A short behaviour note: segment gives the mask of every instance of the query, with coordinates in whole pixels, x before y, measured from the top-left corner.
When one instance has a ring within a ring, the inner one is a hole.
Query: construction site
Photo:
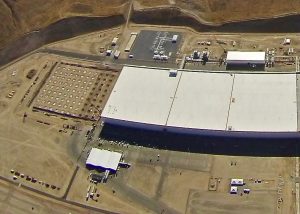
[[[9,50],[15,50],[30,38],[24,36],[24,41],[2,50],[10,57],[0,60],[0,163],[0,213],[69,213],[148,214],[250,213],[278,214],[287,213],[300,213],[299,164],[299,125],[300,93],[298,84],[300,43],[298,32],[241,32],[231,31],[231,24],[211,27],[202,31],[196,27],[186,26],[174,26],[171,20],[167,24],[145,23],[139,18],[141,11],[145,10],[146,17],[154,16],[152,7],[164,7],[166,3],[154,1],[152,6],[141,0],[127,2],[119,0],[120,5],[112,10],[124,13],[124,21],[112,26],[80,33],[73,36],[45,41],[44,45],[32,39],[34,46],[22,49],[21,56],[9,55]],[[211,17],[210,21],[223,22],[219,17]],[[185,8],[181,1],[176,1],[174,5]],[[236,21],[242,18],[235,13]],[[78,3],[77,8],[87,8]],[[53,31],[59,24],[50,27]],[[200,20],[201,15],[194,11]]]

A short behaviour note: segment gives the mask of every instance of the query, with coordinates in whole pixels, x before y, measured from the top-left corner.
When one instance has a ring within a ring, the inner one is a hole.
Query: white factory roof
[[[265,59],[265,52],[252,52],[234,51],[228,51],[226,60],[229,61],[264,61]]]
[[[235,101],[231,105],[229,118],[227,127],[231,126],[233,131],[245,131],[249,130],[254,131],[297,131],[297,116],[296,93],[296,79],[295,74],[240,74],[235,76],[235,80],[232,96]]]
[[[116,171],[120,161],[122,154],[117,152],[107,151],[109,150],[103,150],[95,148],[92,148],[86,162],[86,165],[90,165],[96,167],[100,167],[104,169],[110,169]]]
[[[171,128],[173,127],[215,130],[225,130],[240,131],[275,132],[282,132],[297,131],[296,75],[283,73],[279,74],[263,73],[234,73],[220,72],[216,73],[208,72],[179,70],[176,77],[169,77],[169,70],[156,68],[130,67],[125,66],[101,115],[104,121],[107,122],[111,119],[163,126]]]
[[[180,82],[168,121],[168,126],[178,127],[197,128],[206,129],[225,130],[226,128],[227,113],[230,102],[230,97],[233,79],[233,77],[229,74],[225,74],[211,73],[211,74],[199,72],[182,72]]]
[[[163,70],[146,68],[124,67],[107,103],[102,114],[103,117],[108,117],[114,119],[159,125],[165,125],[172,104],[173,98],[179,79],[180,74],[175,77],[169,77],[169,70]]]

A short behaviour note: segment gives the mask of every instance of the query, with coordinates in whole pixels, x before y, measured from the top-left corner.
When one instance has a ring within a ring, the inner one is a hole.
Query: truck
[[[178,38],[178,35],[173,35],[172,39],[172,43],[176,43]]]
[[[114,54],[114,59],[118,59],[120,55],[120,51],[118,50],[116,50]]]
[[[112,41],[111,46],[115,46],[117,44],[118,38],[119,37],[114,37],[114,39]]]

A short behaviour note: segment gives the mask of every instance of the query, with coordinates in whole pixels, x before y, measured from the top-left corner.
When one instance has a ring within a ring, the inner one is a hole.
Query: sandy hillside
[[[263,0],[265,1],[257,0],[162,0],[160,1],[156,0],[152,1],[144,0],[135,0],[138,9],[142,9],[152,7],[170,6],[177,7],[181,9],[198,17],[200,21],[207,23],[218,24],[224,23],[230,21],[236,21],[252,19],[264,18],[268,18],[276,16],[280,16],[300,12],[300,0],[288,0],[284,1],[280,0]]]
[[[122,14],[127,5],[128,0],[53,0],[0,0],[0,48],[6,44],[21,36],[28,32],[42,28],[63,18],[75,16],[109,16]]]
[[[7,44],[27,33],[47,26],[63,18],[75,16],[108,16],[124,14],[124,11],[127,11],[130,0],[39,0],[0,0],[0,31],[0,49]],[[175,7],[180,9],[186,14],[197,18],[201,22],[205,24],[220,24],[231,21],[236,21],[261,18],[268,18],[276,16],[299,13],[300,11],[300,0],[285,0],[287,1],[278,0],[188,0],[133,0],[135,10],[139,10],[160,7]]]

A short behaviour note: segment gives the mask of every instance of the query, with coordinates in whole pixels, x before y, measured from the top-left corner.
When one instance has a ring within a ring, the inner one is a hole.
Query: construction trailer
[[[129,40],[126,46],[124,51],[126,52],[130,52],[133,45],[136,39],[138,34],[136,33],[131,33],[130,39]]]

